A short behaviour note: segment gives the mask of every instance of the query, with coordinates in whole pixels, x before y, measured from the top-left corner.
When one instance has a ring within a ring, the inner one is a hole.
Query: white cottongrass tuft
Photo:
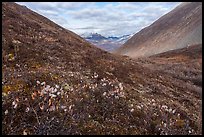
[[[17,104],[16,101],[13,101],[12,104],[14,107],[14,109],[17,108]]]
[[[94,72],[94,78],[97,78],[98,76],[98,74]]]
[[[61,108],[64,109],[67,107],[62,105]]]
[[[7,110],[4,112],[6,116],[8,114],[8,110]]]
[[[48,85],[44,88],[47,92],[50,88],[50,85]]]
[[[14,109],[17,108],[17,104],[15,104],[14,107]]]
[[[52,98],[58,97],[54,94],[50,94],[48,95]]]
[[[27,112],[25,113],[29,112],[30,108],[28,107],[27,107],[25,112]]]
[[[59,86],[59,85],[55,85],[55,86],[58,90]]]
[[[23,132],[23,135],[28,135],[28,134],[25,129]]]
[[[134,112],[134,111],[133,107],[130,111],[130,112]]]
[[[124,90],[123,89],[122,83],[119,83],[119,86],[120,90]]]
[[[168,106],[164,105],[162,105],[161,108],[166,109],[168,109]]]
[[[41,84],[42,86],[45,85],[45,82],[42,82]]]
[[[40,84],[40,81],[37,80],[37,82],[36,80],[37,84]]]
[[[103,95],[104,96],[108,93],[104,92]]]
[[[55,89],[54,87],[52,91],[50,92],[52,93],[56,93],[57,91],[56,87]]]
[[[72,109],[72,105],[70,105],[69,108],[70,111]]]
[[[141,109],[141,106],[138,105],[137,108],[140,109]]]
[[[166,125],[168,124],[164,123],[164,127],[168,126]]]
[[[57,91],[57,95],[60,95],[62,93],[58,92]]]
[[[103,82],[102,86],[106,86],[108,84],[104,83]]]

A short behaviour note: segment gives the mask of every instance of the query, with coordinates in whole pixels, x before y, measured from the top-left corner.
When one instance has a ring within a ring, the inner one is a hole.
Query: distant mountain
[[[160,53],[175,49],[177,49],[189,46],[189,45],[200,44],[202,43],[202,3],[200,2],[190,2],[186,3],[183,3],[165,15],[160,18],[152,24],[149,26],[143,29],[137,33],[125,43],[125,44],[115,51],[115,53],[125,55],[136,58],[138,57],[142,57],[149,56]]]
[[[123,44],[131,37],[134,35],[132,34],[120,36],[111,36],[107,37],[100,35],[102,34],[94,33],[85,33],[81,35],[81,36],[91,43],[97,46],[97,47],[107,51],[111,52],[115,50],[121,46]]]
[[[115,40],[120,39],[118,37],[114,36],[110,36],[107,38],[111,40]]]
[[[96,33],[91,33],[89,36],[85,37],[87,39],[99,41],[101,40],[105,40],[108,39],[100,34]]]

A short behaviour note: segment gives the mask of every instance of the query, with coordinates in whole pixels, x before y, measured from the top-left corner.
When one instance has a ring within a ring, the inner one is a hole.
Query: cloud
[[[102,29],[100,28],[89,26],[90,27],[77,28],[71,28],[74,29],[86,30],[95,29]]]
[[[57,16],[58,14],[58,12],[51,10],[39,9],[41,10],[37,10],[41,13],[47,15],[53,16]]]
[[[18,2],[19,4],[24,5],[50,19],[56,23],[76,33],[81,34],[87,32],[96,32],[106,36],[115,35],[122,35],[126,34],[135,33],[150,24],[157,19],[171,10],[181,2]]]

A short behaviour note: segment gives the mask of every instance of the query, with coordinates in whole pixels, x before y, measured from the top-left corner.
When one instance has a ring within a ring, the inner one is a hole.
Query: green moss
[[[68,90],[69,90],[73,87],[67,83],[65,83],[62,85],[63,89]]]
[[[8,53],[8,60],[10,61],[14,61],[15,59],[14,54],[10,53],[9,55]]]
[[[4,85],[2,88],[2,92],[4,93],[8,93],[10,90],[10,92],[13,91],[14,91],[14,92],[19,90],[22,89],[23,89],[24,85],[23,83],[18,83],[20,82],[17,83],[13,85]]]
[[[185,121],[181,119],[176,119],[175,126],[179,128],[180,128],[184,127],[185,123]]]
[[[5,93],[9,93],[7,92],[11,91],[11,86],[7,85],[4,85],[2,88],[2,92]]]

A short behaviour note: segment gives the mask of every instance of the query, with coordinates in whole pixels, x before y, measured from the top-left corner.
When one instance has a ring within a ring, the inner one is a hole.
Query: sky
[[[24,5],[30,9],[48,18],[54,22],[65,28],[74,32],[80,35],[86,33],[98,33],[106,37],[111,36],[120,36],[128,34],[134,34],[139,31],[143,28],[150,25],[160,17],[173,9],[182,2],[15,2],[21,5]]]

